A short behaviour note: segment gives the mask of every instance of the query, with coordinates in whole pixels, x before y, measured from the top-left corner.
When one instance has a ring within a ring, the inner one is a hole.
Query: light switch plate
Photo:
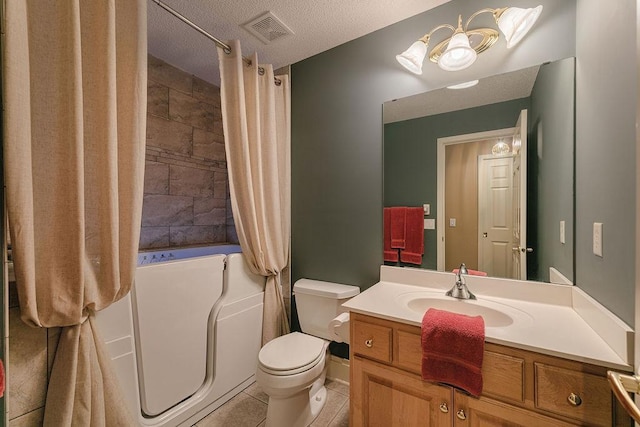
[[[560,242],[561,244],[565,244],[566,243],[565,234],[565,221],[563,220],[561,221],[560,222]]]
[[[597,256],[603,257],[603,223],[593,222],[593,253]]]
[[[431,230],[435,229],[435,219],[424,219],[424,229],[427,230]]]
[[[450,218],[449,221],[449,227],[456,227],[456,218]]]
[[[426,216],[430,215],[430,204],[423,204],[424,215]]]

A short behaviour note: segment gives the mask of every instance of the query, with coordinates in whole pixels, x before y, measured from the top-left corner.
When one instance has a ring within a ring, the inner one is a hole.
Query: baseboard
[[[349,360],[338,357],[334,355],[331,355],[329,361],[327,375],[328,379],[336,380],[344,383],[349,384]]]

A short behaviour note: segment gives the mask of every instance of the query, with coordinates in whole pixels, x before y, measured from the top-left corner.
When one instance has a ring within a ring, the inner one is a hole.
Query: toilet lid
[[[294,332],[269,341],[260,351],[258,357],[260,364],[265,368],[273,373],[280,372],[290,374],[294,371],[299,372],[305,370],[300,368],[305,368],[310,365],[314,365],[323,357],[326,350],[325,341],[319,338],[298,332]]]

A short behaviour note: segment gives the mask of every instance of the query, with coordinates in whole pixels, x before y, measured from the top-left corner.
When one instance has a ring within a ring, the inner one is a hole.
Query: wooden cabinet
[[[368,426],[454,426],[458,427],[475,426],[631,426],[631,420],[616,402],[608,386],[605,368],[494,344],[486,343],[482,370],[484,383],[482,395],[479,399],[448,386],[421,380],[421,351],[420,328],[356,313],[351,313],[351,372],[350,423],[351,427]]]
[[[358,426],[402,427],[409,426],[446,426],[450,421],[450,410],[452,395],[450,388],[423,381],[418,377],[398,369],[356,356],[351,365],[352,397],[355,391],[353,385],[357,384],[357,395],[361,397],[351,401],[351,420],[350,425]]]

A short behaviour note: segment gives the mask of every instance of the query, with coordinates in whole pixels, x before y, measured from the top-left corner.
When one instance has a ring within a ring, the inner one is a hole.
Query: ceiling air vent
[[[269,44],[276,40],[293,34],[293,32],[271,12],[267,12],[263,14],[247,23],[243,24],[243,27],[265,44]]]

